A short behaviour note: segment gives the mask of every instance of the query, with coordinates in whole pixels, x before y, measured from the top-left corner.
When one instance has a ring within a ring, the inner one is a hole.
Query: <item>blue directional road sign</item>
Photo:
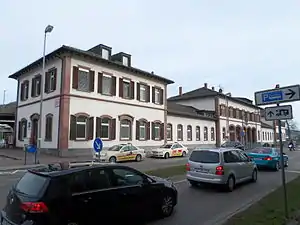
[[[28,153],[34,153],[38,150],[37,149],[35,145],[28,145],[26,150],[27,150]]]
[[[255,101],[256,105],[265,105],[281,103],[286,102],[299,101],[300,99],[300,85],[295,85],[293,86],[289,86],[281,88],[275,89],[266,90],[257,92],[255,92]]]
[[[95,151],[96,152],[100,152],[101,151],[103,147],[103,143],[101,139],[102,138],[96,138],[93,143],[93,147]]]

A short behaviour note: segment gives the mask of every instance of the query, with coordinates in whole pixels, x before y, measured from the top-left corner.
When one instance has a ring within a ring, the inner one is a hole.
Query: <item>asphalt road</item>
[[[191,188],[189,184],[184,179],[176,183],[179,193],[179,201],[173,216],[165,219],[149,223],[149,225],[193,225],[197,224],[206,225],[216,225],[228,217],[232,213],[248,205],[252,202],[268,193],[271,190],[281,185],[281,172],[261,171],[260,170],[257,183],[252,183],[239,186],[234,192],[230,193],[221,192],[216,189],[204,188]],[[126,163],[135,168],[145,170],[174,165],[182,164],[186,162],[186,158],[176,158],[172,159],[152,159],[138,163]],[[24,172],[18,171],[13,174],[4,174],[0,175],[0,209],[4,206],[7,193],[12,184],[16,182]],[[286,153],[290,156],[289,165],[286,172],[287,180],[291,180],[300,174],[300,151]]]

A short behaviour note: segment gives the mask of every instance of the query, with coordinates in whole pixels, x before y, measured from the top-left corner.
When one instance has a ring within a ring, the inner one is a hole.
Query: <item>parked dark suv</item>
[[[220,146],[223,148],[237,148],[241,150],[245,150],[245,146],[241,143],[237,141],[227,141]]]
[[[107,224],[126,224],[141,220],[150,216],[158,216],[167,217],[171,215],[174,207],[177,203],[177,192],[172,182],[156,177],[147,175],[129,167],[113,164],[115,165],[105,165],[89,166],[77,168],[57,169],[59,170],[42,168],[29,171],[20,179],[18,183],[11,188],[7,197],[6,205],[1,213],[1,225],[19,225],[27,221],[32,220],[34,225],[56,225],[79,224],[90,225]]]

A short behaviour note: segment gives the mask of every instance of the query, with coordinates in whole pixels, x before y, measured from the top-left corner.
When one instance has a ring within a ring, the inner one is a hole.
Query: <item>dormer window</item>
[[[102,49],[102,58],[107,59],[108,61],[109,57],[109,51],[106,49]]]
[[[124,56],[123,55],[122,62],[124,66],[129,66],[128,63],[129,62],[128,57]]]

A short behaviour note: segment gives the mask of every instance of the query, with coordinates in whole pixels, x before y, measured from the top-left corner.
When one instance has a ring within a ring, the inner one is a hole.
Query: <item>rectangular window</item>
[[[86,139],[86,127],[87,119],[84,117],[78,117],[76,123],[76,139]]]
[[[128,66],[128,60],[129,62],[128,57],[123,56],[122,63],[123,61],[123,65]]]
[[[103,118],[101,121],[101,127],[100,132],[101,130],[100,137],[103,139],[109,139],[109,135],[110,131],[109,130],[110,124],[110,120],[107,118]]]
[[[199,141],[200,141],[200,127],[196,127],[196,140]]]
[[[140,85],[140,101],[146,101],[146,86],[144,85]]]
[[[107,95],[111,95],[112,93],[112,77],[108,75],[103,74],[102,83],[102,94]]]
[[[47,141],[52,141],[52,129],[53,119],[52,115],[47,115],[46,118],[46,124],[45,139]]]
[[[169,124],[167,127],[167,140],[172,140],[172,128]]]
[[[154,136],[155,140],[160,140],[161,135],[160,134],[160,124],[155,124],[154,127]]]
[[[131,139],[131,122],[127,120],[123,120],[121,121],[120,130],[120,139],[123,140],[127,140]]]
[[[130,93],[130,81],[123,80],[123,96],[124,98],[128,98],[128,100],[131,96]]]
[[[160,104],[160,100],[161,98],[160,94],[160,90],[155,88],[155,96],[154,94],[155,98],[155,104]]]
[[[187,140],[190,141],[192,140],[192,131],[191,126],[188,126],[187,129]]]
[[[47,91],[51,92],[55,90],[55,85],[56,87],[55,80],[55,71],[50,71],[49,80],[49,90]]]
[[[90,76],[89,75],[89,71],[84,69],[79,68],[78,75],[78,90],[80,91],[89,92],[90,89],[89,84],[90,84],[89,80]]]
[[[140,123],[139,130],[139,139],[141,140],[145,140],[146,136],[146,127],[145,123]]]
[[[106,49],[102,49],[102,58],[107,59],[108,61],[109,57],[109,51]]]

